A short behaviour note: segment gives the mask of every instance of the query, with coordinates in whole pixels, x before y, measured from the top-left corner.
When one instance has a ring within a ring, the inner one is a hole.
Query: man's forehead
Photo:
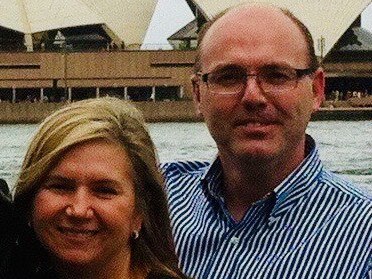
[[[276,27],[290,32],[296,30],[299,32],[298,28],[294,22],[286,15],[283,12],[280,8],[271,5],[263,4],[243,4],[229,10],[222,16],[214,22],[205,35],[204,39],[207,40],[211,37],[219,33],[219,31],[224,32],[230,27],[234,30],[238,28],[249,30],[256,27],[260,27],[260,29],[264,29],[271,30]]]
[[[236,18],[236,16],[238,16],[243,15],[241,16],[252,15],[263,16],[267,17],[273,15],[278,15],[283,14],[282,10],[280,8],[273,5],[261,3],[243,3],[245,4],[238,5],[227,10],[221,18],[225,17]]]
[[[264,45],[269,46],[276,45],[284,50],[283,57],[276,57],[279,61],[281,58],[286,59],[285,53],[291,53],[295,56],[307,59],[307,44],[303,33],[294,21],[290,18],[280,9],[276,7],[268,5],[246,4],[234,8],[228,11],[214,22],[205,35],[200,46],[201,61],[205,55],[211,55],[227,49],[232,49],[238,46],[247,46],[253,50],[260,46]],[[272,49],[268,47],[267,55],[271,57],[270,50]]]

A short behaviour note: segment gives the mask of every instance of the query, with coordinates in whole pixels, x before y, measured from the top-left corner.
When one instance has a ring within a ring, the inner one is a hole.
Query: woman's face
[[[126,151],[118,145],[101,140],[96,140],[76,146],[63,156],[55,168],[51,171],[35,196],[32,218],[32,225],[39,239],[58,263],[70,265],[84,266],[92,264],[96,265],[114,262],[116,266],[120,261],[129,261],[131,252],[130,245],[131,234],[135,230],[140,231],[142,219],[135,207],[135,198],[133,174],[133,170]]]

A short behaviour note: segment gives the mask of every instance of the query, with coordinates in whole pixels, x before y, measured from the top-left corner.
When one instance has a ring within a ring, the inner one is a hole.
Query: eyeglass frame
[[[214,94],[223,95],[237,95],[241,94],[241,91],[245,88],[248,81],[248,77],[256,77],[257,83],[260,88],[266,93],[283,92],[281,91],[291,90],[295,89],[298,85],[299,80],[306,76],[313,75],[316,70],[317,69],[309,68],[301,69],[289,67],[285,67],[287,68],[294,71],[296,76],[294,80],[295,82],[293,88],[287,89],[278,90],[270,91],[264,90],[261,85],[261,83],[260,74],[252,74],[246,73],[245,80],[245,85],[240,91],[227,93],[223,93],[215,92],[213,91]],[[195,74],[200,77],[201,81],[207,84],[209,90],[209,82],[208,78],[210,74],[213,74],[213,71],[206,73],[204,73],[200,71]]]

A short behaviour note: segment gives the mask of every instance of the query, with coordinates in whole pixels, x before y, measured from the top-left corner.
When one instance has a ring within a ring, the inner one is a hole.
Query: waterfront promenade
[[[147,122],[197,122],[203,120],[195,114],[194,103],[190,100],[183,101],[176,101],[168,102],[164,101],[154,102],[132,102],[138,109],[142,111]],[[42,103],[38,102],[34,103],[28,102],[13,103],[5,102],[0,102],[0,123],[3,124],[30,123],[38,123],[57,109],[63,106],[65,103]],[[315,114],[312,119],[317,121],[320,120],[372,120],[372,107],[348,107],[342,106],[338,107],[330,106],[327,102],[328,107],[322,107],[320,111]]]

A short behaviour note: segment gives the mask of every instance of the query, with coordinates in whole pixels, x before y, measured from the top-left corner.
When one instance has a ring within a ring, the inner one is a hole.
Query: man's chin
[[[261,161],[273,160],[276,156],[278,152],[273,143],[264,143],[260,142],[259,144],[254,144],[250,143],[250,144],[245,143],[245,144],[242,143],[237,145],[233,148],[233,152],[235,156],[244,160]]]

